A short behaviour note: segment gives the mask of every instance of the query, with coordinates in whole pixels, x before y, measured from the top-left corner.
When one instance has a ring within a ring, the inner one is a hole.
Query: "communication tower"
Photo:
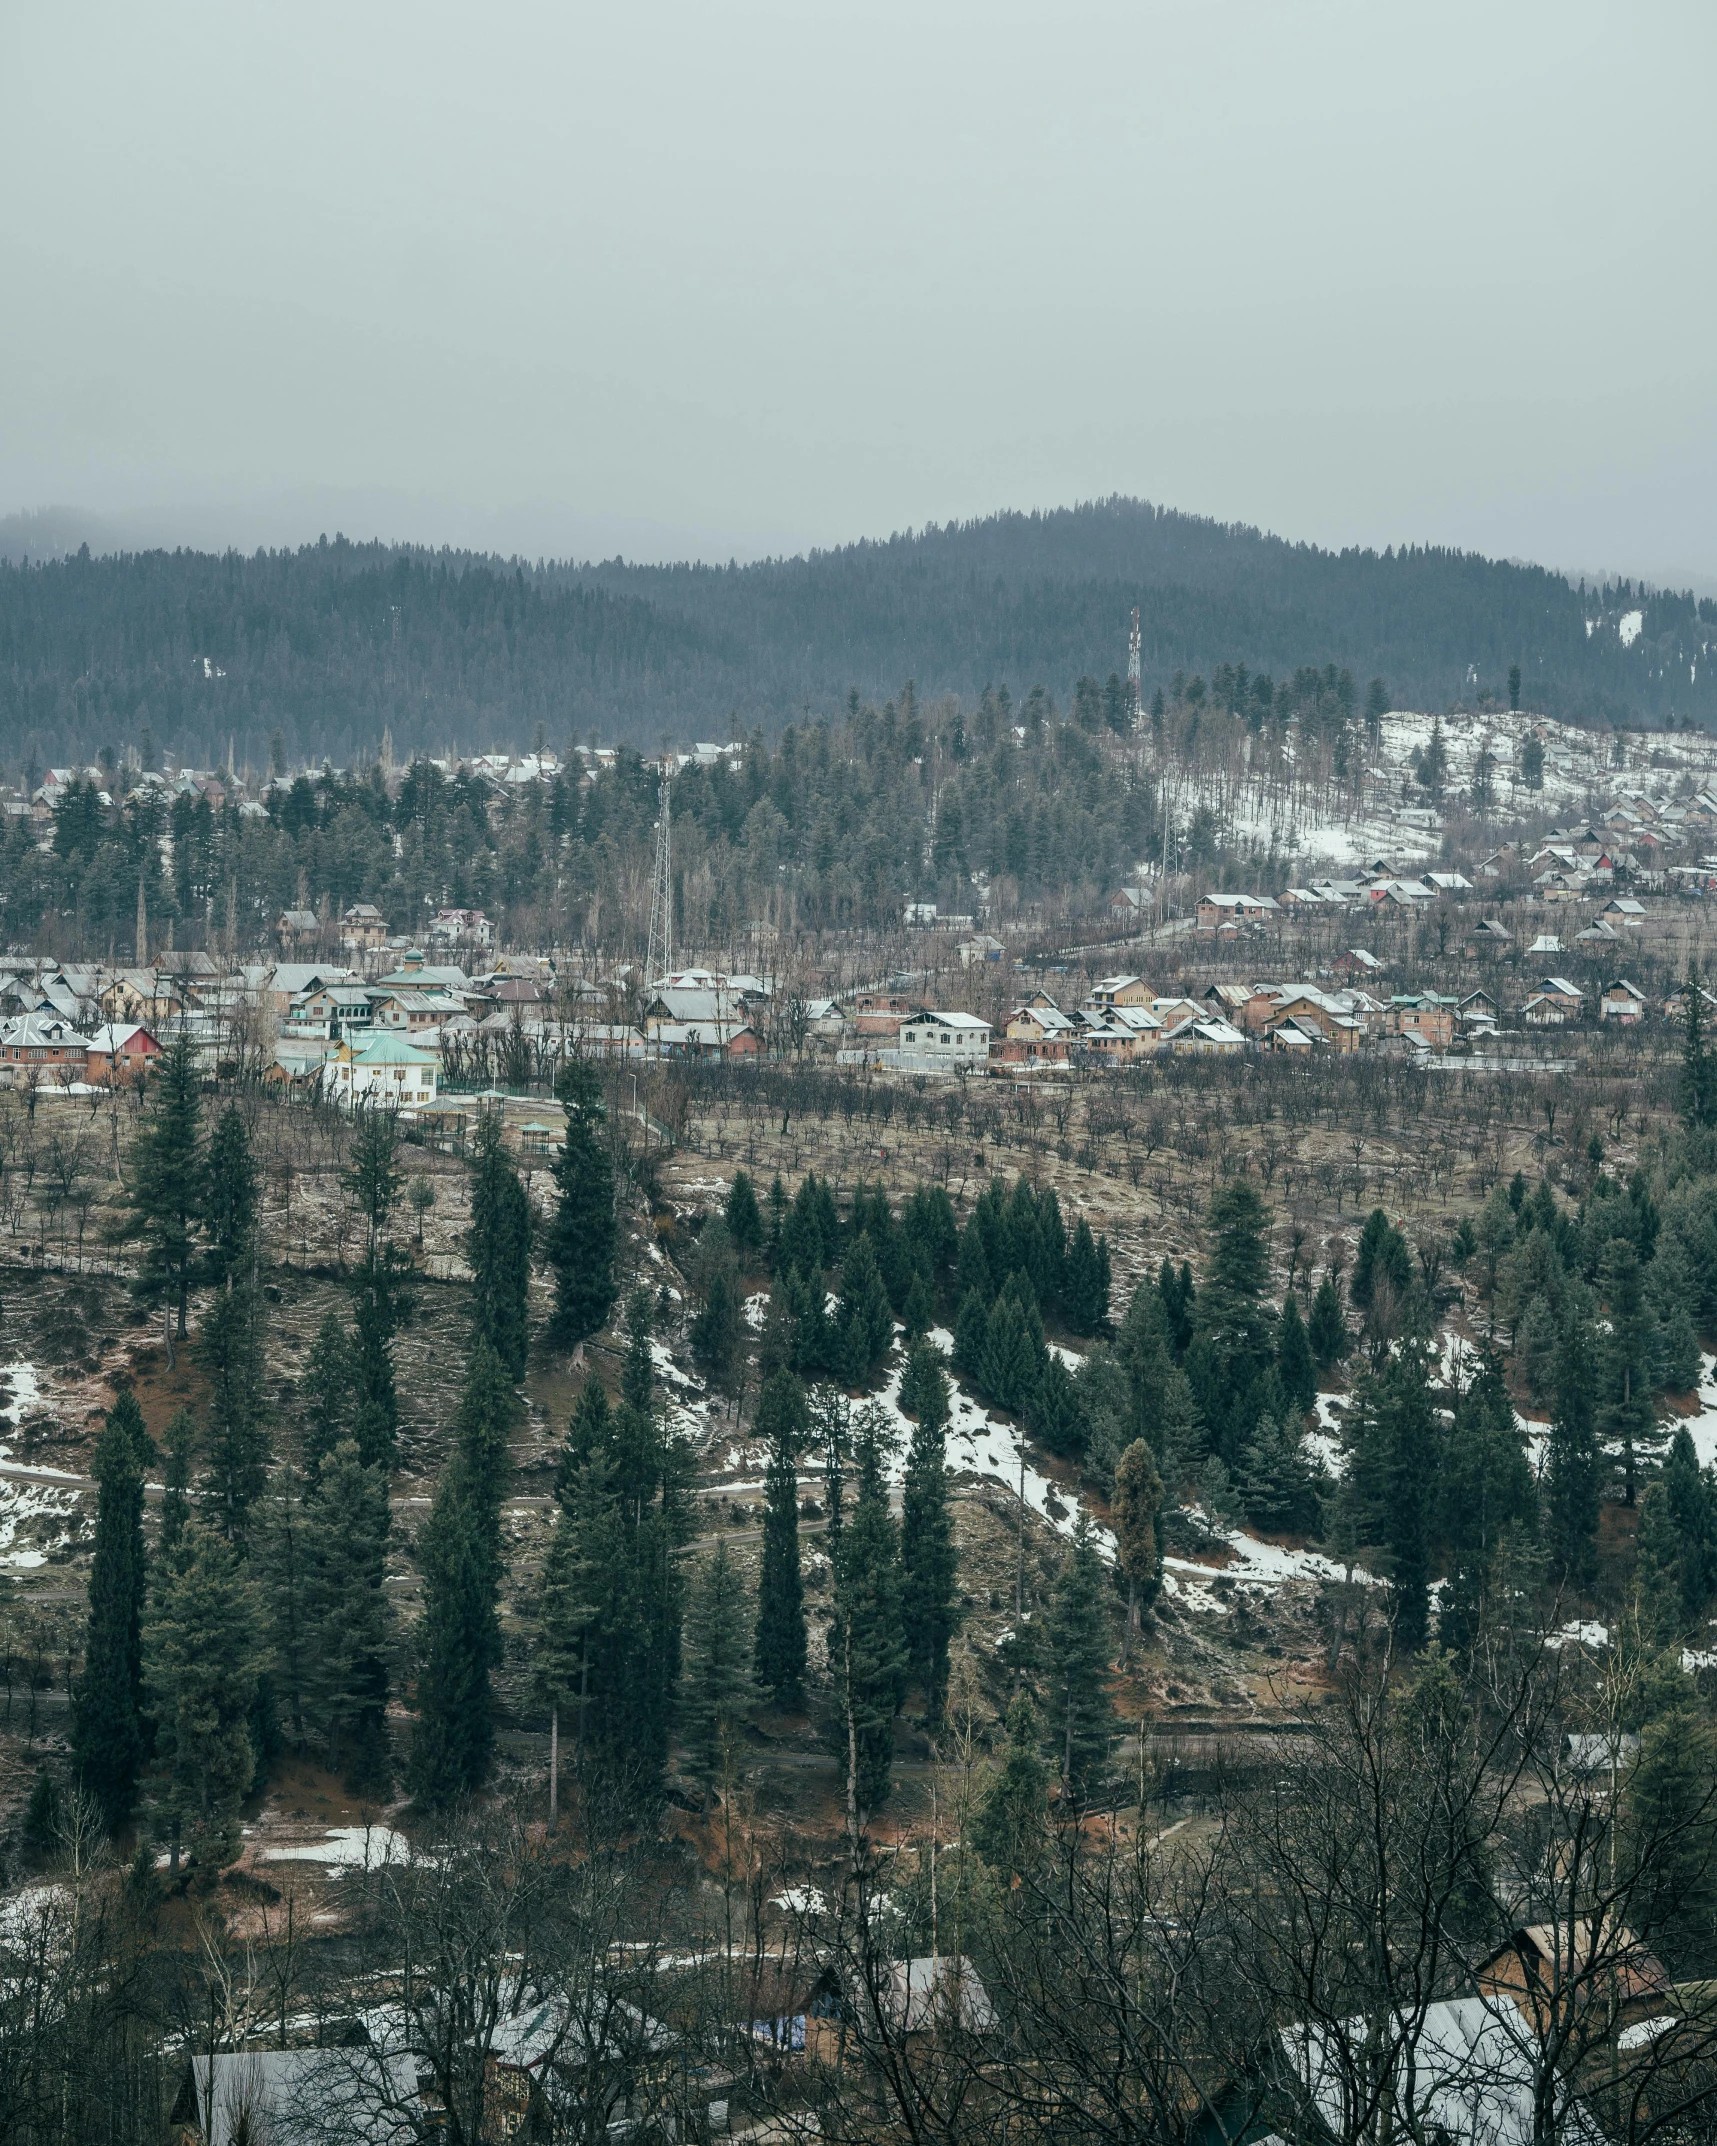
[[[1127,684],[1130,727],[1137,729],[1142,718],[1142,645],[1140,611],[1138,607],[1134,607],[1131,614],[1128,661]]]

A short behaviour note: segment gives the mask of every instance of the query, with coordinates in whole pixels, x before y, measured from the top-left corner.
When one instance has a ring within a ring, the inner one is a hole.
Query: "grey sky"
[[[1708,258],[1717,181],[1717,8],[1691,4],[1218,4],[648,4],[47,7],[0,13],[0,511],[65,502],[197,541],[289,541],[329,528],[531,550],[751,553],[1120,490],[1330,543],[1422,540],[1677,577],[1717,577],[1717,284]]]

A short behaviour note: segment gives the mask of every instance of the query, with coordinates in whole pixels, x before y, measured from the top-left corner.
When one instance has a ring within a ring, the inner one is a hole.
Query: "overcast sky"
[[[1120,491],[1329,543],[1432,540],[1581,566],[1717,579],[1717,282],[1710,255],[1717,190],[1717,10],[1708,1],[1314,5],[1314,0],[853,4],[542,4],[22,6],[0,13],[0,511],[65,503],[196,541],[284,542],[329,529],[540,552],[745,555]]]

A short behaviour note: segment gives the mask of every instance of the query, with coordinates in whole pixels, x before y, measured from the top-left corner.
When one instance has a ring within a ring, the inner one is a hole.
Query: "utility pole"
[[[646,965],[644,984],[647,990],[659,975],[664,977],[671,973],[672,918],[671,833],[670,798],[672,763],[671,755],[664,751],[661,774]]]

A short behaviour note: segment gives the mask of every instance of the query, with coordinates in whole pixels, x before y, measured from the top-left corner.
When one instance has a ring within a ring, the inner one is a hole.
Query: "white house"
[[[961,1012],[930,1011],[908,1017],[900,1026],[897,1061],[903,1070],[953,1072],[966,1071],[987,1066],[992,1026],[977,1016]]]
[[[436,1101],[440,1067],[436,1056],[397,1033],[377,1030],[360,1039],[344,1042],[324,1066],[324,1085],[336,1103],[346,1109],[369,1106],[409,1109],[428,1107]]]

